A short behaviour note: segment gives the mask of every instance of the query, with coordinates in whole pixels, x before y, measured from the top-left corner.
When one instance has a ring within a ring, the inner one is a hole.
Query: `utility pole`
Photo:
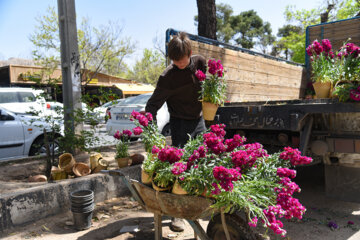
[[[81,88],[79,52],[78,47],[76,21],[75,0],[58,0],[58,10],[59,24],[61,48],[61,58],[62,80],[62,86],[64,109],[64,115],[65,135],[66,139],[71,139],[82,130],[83,126],[82,124],[75,124],[74,120],[74,116],[77,109],[81,109]],[[69,144],[66,150],[72,153],[76,153],[73,145]]]

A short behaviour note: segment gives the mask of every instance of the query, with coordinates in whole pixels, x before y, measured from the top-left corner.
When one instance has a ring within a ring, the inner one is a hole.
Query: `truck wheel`
[[[260,239],[256,233],[252,231],[246,222],[239,216],[235,213],[231,214],[225,214],[225,219],[226,223],[230,236],[230,240],[255,240]],[[210,239],[215,240],[221,240],[226,239],[225,233],[223,228],[220,214],[217,214],[210,220],[207,229],[207,234]]]
[[[168,124],[166,124],[162,130],[161,134],[165,136],[171,136],[171,132],[170,125]]]
[[[29,156],[42,155],[46,155],[46,148],[45,144],[44,137],[40,137],[35,140],[31,146],[29,153]],[[53,149],[55,154],[59,153],[59,143],[56,139],[54,140],[49,140],[49,144],[50,154],[52,153]]]

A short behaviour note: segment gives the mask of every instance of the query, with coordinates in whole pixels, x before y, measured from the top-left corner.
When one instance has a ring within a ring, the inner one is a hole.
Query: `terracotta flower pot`
[[[132,161],[131,158],[127,157],[123,158],[116,158],[117,164],[118,162],[118,167],[121,168],[123,168],[131,165]]]
[[[60,169],[52,169],[51,174],[51,179],[54,180],[58,180],[67,179],[67,174],[64,170]]]
[[[313,85],[317,99],[324,98],[329,98],[331,87],[331,82],[314,82]]]
[[[97,165],[92,171],[92,173],[97,173],[101,171],[101,170],[105,170],[107,169],[109,165],[108,161],[107,161],[103,159],[99,159]]]
[[[94,153],[96,154],[91,154],[90,157],[90,167],[92,171],[98,166],[98,163],[101,158],[102,160],[102,155],[99,153]]]
[[[172,189],[172,193],[174,194],[181,195],[185,195],[189,193],[183,189],[178,182],[178,180],[176,180]]]
[[[62,169],[67,173],[72,173],[72,169],[74,165],[76,162],[72,154],[70,153],[65,153],[59,156],[59,165],[58,165],[60,169]]]
[[[29,182],[45,182],[47,181],[47,177],[44,175],[37,175],[33,176],[30,176],[28,179]]]
[[[75,175],[79,177],[89,175],[91,173],[91,169],[90,168],[87,164],[83,163],[75,163],[73,167],[73,171]]]
[[[164,187],[160,187],[155,184],[153,180],[156,174],[154,172],[154,174],[151,179],[151,181],[153,189],[160,192],[161,191],[169,191],[171,188],[171,186]]]
[[[150,185],[152,184],[152,180],[150,175],[147,173],[145,171],[142,167],[141,169],[141,182],[146,185]]]
[[[145,154],[137,153],[133,154],[130,157],[132,161],[131,165],[132,164],[133,165],[142,164],[145,159]]]
[[[204,120],[211,121],[213,121],[215,117],[218,107],[218,106],[219,105],[211,103],[202,101],[202,106],[203,116]]]

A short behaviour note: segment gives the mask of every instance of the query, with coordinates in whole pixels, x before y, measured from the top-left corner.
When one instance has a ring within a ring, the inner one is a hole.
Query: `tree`
[[[137,61],[134,66],[133,69],[128,71],[127,78],[130,79],[134,80],[137,82],[150,84],[155,85],[161,73],[164,71],[165,67],[165,59],[162,53],[156,50],[146,49],[144,49],[142,59]]]
[[[233,13],[233,9],[230,5],[221,3],[221,4],[216,5],[216,9],[217,27],[217,38],[221,41],[227,43],[229,43],[232,38],[235,34],[235,32],[231,25],[231,18]]]
[[[198,14],[198,35],[212,39],[217,39],[216,34],[216,9],[215,0],[197,0]]]
[[[78,39],[81,69],[81,78],[85,86],[95,77],[97,73],[101,72],[113,75],[118,75],[126,71],[127,67],[123,61],[125,57],[133,53],[135,46],[129,38],[121,38],[122,29],[118,24],[110,22],[107,26],[93,27],[91,26],[88,19],[83,19],[80,27],[78,30]],[[34,33],[30,35],[30,41],[34,44],[33,57],[47,70],[47,74],[51,75],[51,70],[60,66],[60,43],[58,21],[58,16],[53,7],[49,7],[47,14],[36,19],[37,23],[36,29]]]

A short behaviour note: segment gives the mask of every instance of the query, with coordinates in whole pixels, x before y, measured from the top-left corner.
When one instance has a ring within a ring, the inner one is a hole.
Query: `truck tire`
[[[225,219],[226,223],[230,236],[230,240],[256,240],[263,239],[259,235],[255,233],[241,217],[235,213],[231,214],[225,214]],[[215,240],[221,240],[226,239],[225,233],[222,225],[221,216],[222,215],[218,214],[211,218],[207,227],[207,234],[210,239]]]
[[[32,143],[29,153],[29,156],[42,155],[46,155],[46,148],[44,138],[43,136],[39,137]],[[59,153],[59,143],[56,139],[54,140],[49,140],[50,155],[52,152],[52,148],[54,148],[54,150],[55,154]]]

